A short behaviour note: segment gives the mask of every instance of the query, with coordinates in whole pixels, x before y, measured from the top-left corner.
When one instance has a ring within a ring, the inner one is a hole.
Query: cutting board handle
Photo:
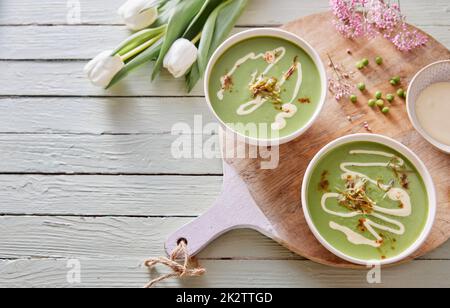
[[[224,162],[224,178],[223,191],[209,211],[185,226],[181,228],[170,236],[166,242],[165,247],[168,254],[172,253],[181,239],[186,239],[188,250],[190,256],[196,255],[210,243],[225,233],[234,229],[238,229],[247,228],[256,230],[266,235],[274,236],[274,232],[268,220],[256,204],[251,195],[246,185],[236,172],[232,166]]]

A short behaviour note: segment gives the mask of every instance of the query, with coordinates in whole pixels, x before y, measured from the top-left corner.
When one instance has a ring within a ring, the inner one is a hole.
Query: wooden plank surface
[[[160,284],[159,287],[189,287],[198,288],[206,286],[215,287],[231,287],[242,288],[257,287],[261,288],[280,287],[302,287],[306,288],[317,287],[329,288],[370,287],[376,288],[399,287],[449,287],[448,278],[450,274],[450,260],[419,261],[382,271],[382,283],[378,285],[369,285],[366,281],[367,271],[358,271],[326,268],[310,261],[296,260],[275,261],[271,260],[208,260],[201,263],[209,270],[204,277],[179,280],[168,280]],[[143,268],[141,259],[111,260],[80,260],[81,268],[81,284],[68,284],[67,279],[67,260],[26,260],[0,261],[0,285],[7,285],[15,287],[29,287],[33,286],[52,287],[141,287],[147,282],[150,276],[147,269]]]
[[[208,209],[220,193],[222,182],[222,176],[133,176],[95,175],[25,175],[17,174],[8,175],[2,174],[0,178],[0,215],[60,215],[103,216],[187,216],[194,217],[200,215]]]
[[[249,6],[238,23],[242,25],[279,25],[303,16],[327,9],[328,5],[328,0],[307,1],[303,0],[256,0],[249,2]],[[39,2],[39,6],[34,0],[2,0],[0,7],[0,24],[8,25],[39,24],[68,24],[67,17],[70,12],[67,1],[53,0],[47,0]],[[448,0],[408,0],[402,2],[402,7],[410,22],[420,25],[443,25],[448,26],[450,22],[450,12]],[[120,20],[115,13],[124,0],[80,0],[81,14],[81,24],[119,24]]]
[[[9,48],[0,51],[0,59],[23,60],[37,59],[46,60],[71,60],[75,59],[84,60],[89,60],[99,53],[103,49],[113,49],[122,41],[129,37],[130,31],[123,26],[73,26],[6,26],[2,27],[2,39],[8,42]],[[431,26],[442,37],[446,29],[442,27]],[[233,29],[232,34],[237,33],[251,28],[248,27],[240,27]],[[26,48],[24,48],[24,42],[26,42]]]
[[[86,98],[48,97],[43,98],[17,97],[0,98],[0,133],[83,134],[99,135],[112,134],[160,134],[183,133],[179,130],[173,128],[176,123],[186,123],[189,127],[193,127],[196,115],[202,115],[202,122],[206,124],[214,122],[213,116],[208,112],[204,98],[191,97],[182,99],[170,97],[162,98],[106,98],[102,97],[94,98],[90,97]],[[67,121],[69,114],[73,116]]]
[[[4,48],[0,50],[0,59],[10,59],[14,60],[29,59],[43,59],[52,60],[59,59],[63,60],[70,59],[81,59],[86,60],[91,58],[98,54],[101,49],[112,49],[120,42],[128,37],[130,33],[124,26],[25,26],[21,27],[13,26],[4,26],[2,29],[2,40],[7,41],[9,48]],[[439,38],[444,45],[450,46],[450,27],[430,25],[420,27],[432,36]],[[237,33],[251,28],[248,27],[241,27],[234,29],[233,33]],[[23,47],[26,41],[26,48]]]
[[[142,258],[163,254],[163,240],[172,231],[206,210],[216,197],[221,187],[221,166],[219,160],[201,159],[171,159],[171,143],[178,137],[171,134],[173,124],[181,122],[192,124],[196,115],[203,115],[205,124],[213,120],[202,99],[203,93],[200,85],[189,95],[185,92],[183,81],[175,81],[165,74],[154,84],[149,83],[149,66],[141,68],[125,82],[108,92],[94,88],[85,80],[82,69],[86,61],[102,49],[112,47],[129,33],[120,25],[115,10],[124,0],[81,0],[81,24],[68,25],[68,2],[56,0],[33,1],[29,0],[1,0],[0,5],[0,41],[9,45],[0,51],[0,78],[7,81],[0,88],[0,263],[0,286],[69,286],[66,281],[66,258],[82,258],[83,286],[141,286],[150,277],[141,266]],[[206,277],[182,282],[170,281],[161,286],[223,287],[236,286],[276,287],[281,286],[367,286],[364,272],[335,270],[305,261],[254,231],[233,231],[217,240],[201,254],[202,261],[209,271]],[[443,247],[413,263],[384,272],[384,286],[449,286],[450,243],[446,243]],[[270,0],[252,0],[234,32],[257,26],[277,26],[294,19],[324,10],[328,1]],[[450,48],[450,5],[447,0],[410,0],[401,3],[409,19]],[[164,114],[166,107],[173,112]]]
[[[0,60],[2,68],[0,75],[1,80],[9,79],[8,83],[2,85],[0,89],[0,96],[158,96],[203,96],[203,91],[200,83],[188,94],[185,88],[185,83],[183,79],[173,79],[169,73],[164,72],[154,82],[150,82],[150,75],[152,64],[147,64],[135,70],[127,79],[122,82],[117,84],[108,91],[93,86],[85,77],[83,68],[87,61],[42,61],[38,60],[34,61],[10,61]]]
[[[166,236],[193,219],[186,217],[80,217],[58,216],[28,216],[10,216],[0,217],[0,254],[3,259],[20,259],[28,257],[39,258],[107,258],[125,259],[129,258],[144,259],[151,256],[164,255],[163,248]],[[279,260],[288,259],[302,259],[276,244],[253,231],[243,230],[230,233],[225,235],[198,255],[200,259],[275,259]],[[436,260],[445,259],[450,251],[450,245],[446,245],[433,253],[422,258],[426,260]]]
[[[55,134],[0,134],[0,158],[0,169],[4,173],[55,173],[84,174],[88,173],[103,174],[222,174],[222,161],[218,158],[214,159],[190,158],[179,158],[172,155],[173,143],[178,140],[187,144],[193,144],[193,135],[187,135],[149,134],[143,135],[103,135],[71,134],[67,135]],[[213,140],[217,145],[219,140],[217,135],[199,135],[205,140]],[[193,155],[193,149],[188,155]]]

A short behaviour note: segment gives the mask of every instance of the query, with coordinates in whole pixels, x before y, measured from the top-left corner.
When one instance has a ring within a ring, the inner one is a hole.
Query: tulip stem
[[[154,44],[161,38],[165,35],[165,31],[155,37],[146,42],[132,50],[121,56],[122,61],[125,63],[126,61],[140,53],[150,47]]]
[[[202,33],[201,31],[198,35],[197,33],[197,36],[191,40],[191,41],[195,46],[200,39],[201,39]]]

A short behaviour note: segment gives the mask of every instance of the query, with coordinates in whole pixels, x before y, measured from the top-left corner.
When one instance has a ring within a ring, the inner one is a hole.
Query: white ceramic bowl
[[[270,28],[259,28],[241,32],[231,37],[222,44],[215,52],[210,60],[205,73],[204,86],[205,94],[208,106],[219,122],[225,129],[234,133],[241,139],[250,144],[257,145],[274,145],[286,143],[298,137],[307,131],[313,124],[322,110],[326,100],[327,90],[327,80],[325,67],[318,53],[304,40],[292,33],[280,29]],[[210,76],[213,68],[218,59],[231,47],[242,41],[252,38],[261,37],[274,37],[286,40],[300,47],[311,57],[319,72],[321,85],[321,94],[317,108],[310,120],[302,127],[290,135],[282,137],[278,139],[270,139],[252,138],[244,135],[234,130],[225,123],[217,114],[211,104],[209,89]]]
[[[384,136],[372,134],[356,134],[342,137],[326,145],[313,159],[310,163],[307,169],[303,180],[302,191],[302,204],[306,220],[310,228],[314,235],[324,247],[337,256],[352,263],[362,265],[372,265],[376,264],[385,265],[399,262],[407,258],[419,249],[426,240],[430,233],[434,224],[436,213],[436,208],[437,200],[435,187],[432,178],[424,164],[410,149],[398,142],[390,138]],[[429,212],[426,224],[418,239],[406,250],[399,255],[395,257],[382,260],[372,261],[358,259],[347,255],[337,249],[326,241],[319,232],[312,220],[308,207],[308,202],[307,195],[309,183],[311,177],[314,169],[321,159],[332,150],[344,144],[358,142],[373,142],[382,144],[395,150],[405,156],[417,169],[424,182],[428,194]]]
[[[409,86],[407,94],[407,109],[410,120],[417,131],[429,142],[434,146],[444,152],[450,155],[450,145],[443,144],[432,137],[422,128],[416,114],[416,101],[421,92],[433,84],[440,82],[450,82],[450,59],[449,60],[436,62],[424,68],[416,74]]]

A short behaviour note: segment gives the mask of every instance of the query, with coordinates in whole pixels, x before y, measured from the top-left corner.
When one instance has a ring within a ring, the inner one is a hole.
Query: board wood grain
[[[390,113],[384,116],[378,109],[372,109],[367,106],[367,101],[378,90],[387,93],[395,91],[389,83],[391,77],[397,75],[402,77],[404,89],[412,77],[423,67],[433,62],[450,58],[450,51],[432,38],[426,46],[409,53],[402,53],[381,36],[369,41],[363,39],[356,41],[348,40],[336,33],[330,13],[321,13],[287,24],[284,28],[307,40],[320,54],[324,62],[328,64],[328,54],[332,57],[335,63],[339,63],[350,70],[354,70],[355,62],[365,57],[371,59],[381,55],[385,60],[382,67],[371,66],[363,72],[354,72],[354,83],[365,81],[368,89],[367,95],[354,105],[345,100],[338,102],[329,94],[324,110],[312,128],[304,135],[290,143],[280,146],[280,165],[274,170],[261,170],[261,159],[225,159],[225,174],[224,195],[229,196],[235,193],[244,196],[239,202],[227,197],[219,197],[218,203],[222,203],[225,210],[222,214],[237,213],[256,204],[264,216],[259,223],[253,223],[253,216],[248,216],[249,227],[260,231],[291,250],[316,262],[338,267],[355,267],[330,253],[318,242],[310,231],[301,208],[300,191],[304,174],[310,160],[324,145],[341,136],[359,132],[367,132],[363,125],[368,122],[373,132],[386,135],[399,141],[412,149],[425,163],[433,177],[438,193],[438,208],[437,219],[432,233],[428,240],[414,256],[420,256],[431,251],[448,240],[450,233],[450,157],[435,149],[422,138],[413,128],[407,117],[404,101],[398,98],[392,104]],[[170,237],[166,244],[167,250],[172,250],[174,246],[174,239],[184,237],[183,233],[206,240],[209,234],[194,233],[195,224],[207,226],[208,212],[191,225],[183,228]],[[236,183],[242,179],[245,184],[237,189],[231,189],[227,182]],[[196,240],[191,246],[193,254],[202,247]],[[218,220],[214,229],[218,234],[222,220]],[[235,227],[242,226],[245,218],[240,217]],[[247,189],[252,197],[247,198],[241,191]],[[239,142],[235,148],[248,146]],[[235,172],[241,178],[233,181]],[[328,67],[328,74],[332,74],[332,68]],[[331,34],[324,39],[324,33]],[[352,54],[346,53],[349,48]],[[349,122],[348,117],[355,119]],[[226,230],[230,229],[228,223]]]

